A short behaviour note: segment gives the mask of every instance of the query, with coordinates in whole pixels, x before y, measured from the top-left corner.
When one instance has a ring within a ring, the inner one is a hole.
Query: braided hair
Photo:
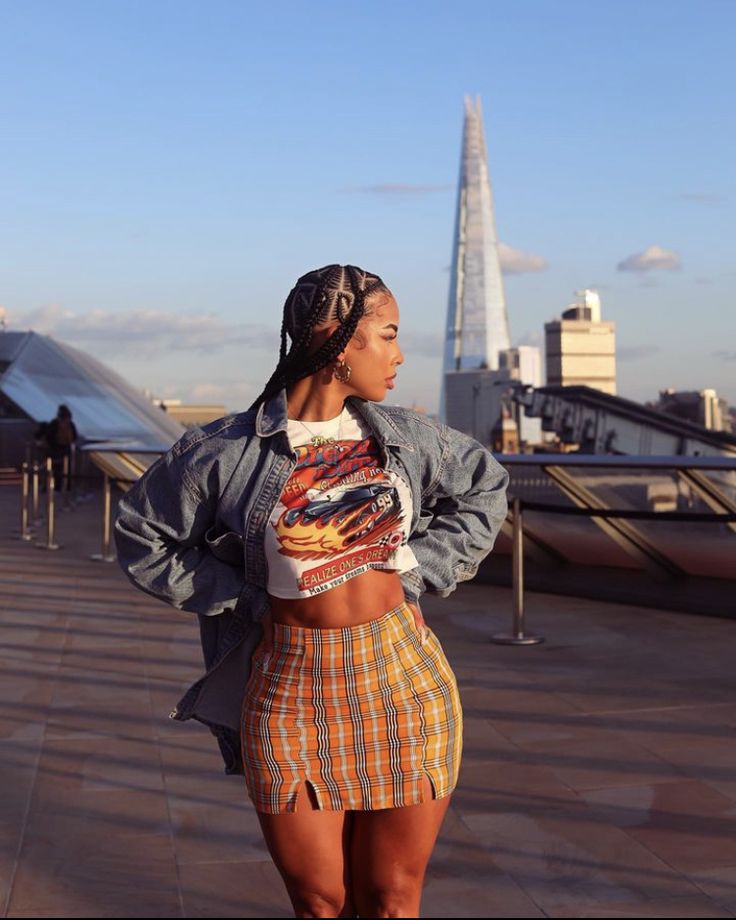
[[[390,294],[389,289],[379,276],[367,272],[357,266],[332,264],[309,272],[300,277],[285,301],[281,332],[281,342],[279,362],[263,391],[249,408],[254,409],[281,389],[320,370],[334,360],[354,335],[361,317],[366,315],[366,301],[373,295],[380,292]],[[310,352],[314,332],[335,322],[341,324],[320,347]],[[286,332],[291,338],[290,349],[286,349]]]

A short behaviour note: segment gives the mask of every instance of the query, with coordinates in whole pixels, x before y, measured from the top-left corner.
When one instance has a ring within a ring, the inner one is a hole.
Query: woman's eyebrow
[[[397,325],[392,323],[388,323],[382,328],[392,328],[398,332],[398,327]]]

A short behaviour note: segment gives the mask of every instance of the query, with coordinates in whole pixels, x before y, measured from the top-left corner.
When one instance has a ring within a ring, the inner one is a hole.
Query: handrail
[[[736,457],[716,456],[654,455],[592,454],[569,453],[531,454],[510,454],[494,453],[493,455],[502,465],[515,466],[542,466],[609,467],[613,468],[686,469],[727,470],[736,471]]]
[[[520,499],[523,510],[534,510],[566,515],[577,515],[589,517],[620,518],[647,520],[712,522],[719,523],[736,521],[736,513],[716,513],[642,510],[585,508],[530,501]]]
[[[512,480],[509,490],[509,516],[512,529],[512,579],[514,608],[511,632],[494,635],[492,641],[505,644],[530,645],[544,641],[542,636],[526,634],[524,627],[524,538],[523,511],[536,511],[557,515],[578,516],[589,518],[669,522],[733,524],[736,520],[736,511],[714,512],[663,511],[566,505],[524,499],[514,493]],[[679,471],[698,470],[736,472],[736,458],[721,456],[647,456],[568,454],[494,454],[499,463],[509,468],[539,467],[554,483],[552,467],[588,468],[620,470],[637,469]],[[103,493],[102,551],[90,558],[111,563],[115,558],[111,551],[111,486],[132,485],[140,479],[111,475],[105,471]],[[37,542],[38,548],[55,549],[61,548],[54,542],[54,476],[49,457],[46,462],[47,502],[47,539],[45,543]],[[27,504],[29,497],[29,465],[25,461],[22,465],[21,496],[21,539],[30,539]],[[99,477],[74,473],[69,476],[65,468],[67,488],[80,481],[99,481]],[[37,503],[37,465],[33,464],[34,505]],[[721,507],[733,508],[733,501],[721,500]],[[161,451],[137,451],[135,453],[149,453],[161,455]]]

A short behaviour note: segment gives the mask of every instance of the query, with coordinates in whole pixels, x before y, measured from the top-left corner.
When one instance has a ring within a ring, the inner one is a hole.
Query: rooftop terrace
[[[477,583],[464,584],[448,599],[427,597],[422,607],[458,676],[465,713],[465,751],[459,782],[428,871],[422,913],[429,917],[736,917],[736,684],[733,655],[736,621],[536,593],[526,594],[527,630],[546,637],[539,646],[517,647],[493,644],[490,637],[511,627],[511,590]],[[0,621],[3,627],[0,741],[2,748],[0,883],[5,917],[290,917],[289,901],[266,849],[241,776],[225,776],[217,744],[204,725],[171,721],[167,714],[203,668],[196,617],[159,603],[133,588],[117,565],[90,561],[89,554],[99,552],[100,510],[98,499],[57,515],[58,552],[43,550],[10,536],[16,524],[17,487],[0,487]]]

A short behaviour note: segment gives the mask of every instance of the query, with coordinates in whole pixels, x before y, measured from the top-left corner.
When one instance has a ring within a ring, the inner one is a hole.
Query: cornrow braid
[[[380,277],[355,266],[333,264],[310,272],[300,277],[285,301],[281,330],[281,342],[278,364],[262,392],[249,408],[254,409],[281,389],[318,371],[332,362],[352,338],[365,311],[366,302],[374,293],[390,291]],[[340,324],[328,339],[313,353],[308,353],[314,331],[336,321]],[[287,353],[286,340],[287,331],[291,339],[291,346]]]

